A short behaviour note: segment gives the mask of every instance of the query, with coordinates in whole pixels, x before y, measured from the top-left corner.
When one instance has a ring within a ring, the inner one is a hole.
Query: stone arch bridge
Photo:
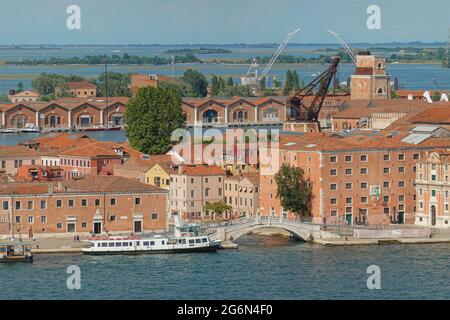
[[[244,218],[216,225],[209,226],[206,230],[209,234],[211,238],[223,241],[236,241],[238,238],[255,230],[263,228],[276,228],[285,230],[292,234],[296,238],[306,241],[312,241],[319,238],[339,238],[339,236],[335,234],[322,230],[321,225],[317,224],[307,223],[292,219],[268,217],[259,217]]]

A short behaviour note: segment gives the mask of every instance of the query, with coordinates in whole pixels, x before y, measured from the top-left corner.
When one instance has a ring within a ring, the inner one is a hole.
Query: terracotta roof
[[[10,97],[39,97],[39,94],[35,92],[32,90],[26,90],[17,93],[13,95],[10,95]]]
[[[44,183],[32,183],[14,182],[12,183],[4,183],[0,184],[0,194],[43,194],[48,193],[48,188],[49,190],[48,184]]]
[[[93,142],[76,148],[72,148],[64,151],[59,154],[65,156],[81,157],[85,158],[108,157],[115,157],[120,158],[121,156],[112,149],[110,144],[106,142]]]
[[[149,155],[148,157],[142,154],[133,156],[129,159],[123,164],[115,167],[118,169],[123,170],[134,171],[138,172],[145,173],[157,163],[161,165],[165,163],[171,163],[172,159],[170,155]]]
[[[423,93],[428,90],[397,90],[397,95],[400,97],[407,97],[411,94],[414,97],[423,97]],[[427,91],[429,91],[432,92],[429,90]]]
[[[333,115],[333,118],[338,119],[359,119],[363,117],[370,117],[374,113],[407,113],[418,112],[429,108],[433,105],[421,100],[388,99],[386,100],[375,100],[371,101],[367,100],[356,100],[346,101],[343,105],[345,109]]]
[[[196,166],[187,166],[183,167],[183,170],[182,175],[193,176],[208,176],[225,175],[225,171],[222,167],[216,166],[211,166],[200,165]]]
[[[43,147],[59,149],[66,148],[73,148],[90,143],[96,140],[87,136],[82,134],[60,133],[50,133],[33,140],[31,141],[34,143],[38,143],[39,147]]]
[[[408,120],[412,123],[418,123],[441,124],[450,124],[450,105],[446,107],[435,107],[429,108],[429,109],[419,113],[413,117]]]
[[[226,179],[228,180],[241,181],[245,179],[247,179],[252,185],[256,186],[260,185],[260,174],[258,173],[245,173],[241,175],[237,174],[232,176],[228,176]]]
[[[81,82],[66,82],[65,84],[68,88],[73,89],[96,89],[96,85],[89,82],[83,81]]]
[[[411,144],[401,140],[410,134],[407,132],[393,132],[384,130],[379,132],[365,134],[356,132],[347,136],[341,137],[337,135],[328,135],[324,133],[308,133],[301,135],[280,135],[280,149],[286,150],[309,151],[327,151],[348,150],[377,149],[412,148],[425,147],[432,147],[436,148],[443,147],[450,147],[450,138],[436,138],[432,137],[424,141],[417,145]]]
[[[77,179],[64,180],[62,183],[63,191],[74,191],[97,192],[131,192],[154,191],[163,191],[163,189],[147,184],[142,183],[138,181],[116,176],[95,176],[87,175]]]
[[[40,157],[40,153],[35,150],[25,146],[19,145],[15,146],[0,146],[0,157],[36,157],[34,158]]]
[[[395,121],[389,126],[384,130],[395,131],[410,131],[419,124],[450,124],[450,103],[446,102],[440,102],[436,103],[433,103],[428,109],[406,115],[399,119]]]

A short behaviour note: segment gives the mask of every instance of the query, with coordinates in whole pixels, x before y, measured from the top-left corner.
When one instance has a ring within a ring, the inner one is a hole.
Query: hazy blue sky
[[[339,32],[350,42],[433,41],[445,41],[450,23],[450,0],[444,0],[192,0],[0,0],[0,44],[44,43],[73,44],[98,43],[119,44],[142,43],[248,43],[279,42],[287,32],[300,25],[304,29],[291,41],[304,43],[319,42],[335,42],[323,29],[327,28],[334,29]],[[66,25],[66,9],[71,3],[81,6],[81,30],[67,30]],[[368,30],[366,26],[367,17],[366,8],[373,3],[381,7],[382,30]]]

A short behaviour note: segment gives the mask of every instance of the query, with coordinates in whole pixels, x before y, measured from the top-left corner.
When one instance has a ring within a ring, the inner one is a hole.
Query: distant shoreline
[[[40,47],[46,49],[61,47],[143,47],[147,46],[162,47],[180,47],[184,46],[188,47],[209,46],[248,46],[252,47],[271,46],[277,46],[280,44],[276,42],[269,42],[267,43],[172,43],[165,44],[161,43],[147,44],[73,44],[45,44],[41,43],[35,44],[6,44],[0,45],[0,48],[17,47],[21,48],[30,47]],[[368,42],[353,42],[347,43],[351,46],[363,46],[370,45],[368,46],[381,45],[400,45],[427,46],[432,45],[445,46],[447,43],[443,41],[421,42],[423,41],[406,41],[404,42],[376,42],[372,43]],[[312,43],[293,43],[288,43],[288,46],[340,46],[337,42]]]

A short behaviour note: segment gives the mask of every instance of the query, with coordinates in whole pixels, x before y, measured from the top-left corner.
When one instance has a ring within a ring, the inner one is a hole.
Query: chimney
[[[183,174],[184,170],[184,164],[180,164],[178,167],[178,173],[179,175]]]

